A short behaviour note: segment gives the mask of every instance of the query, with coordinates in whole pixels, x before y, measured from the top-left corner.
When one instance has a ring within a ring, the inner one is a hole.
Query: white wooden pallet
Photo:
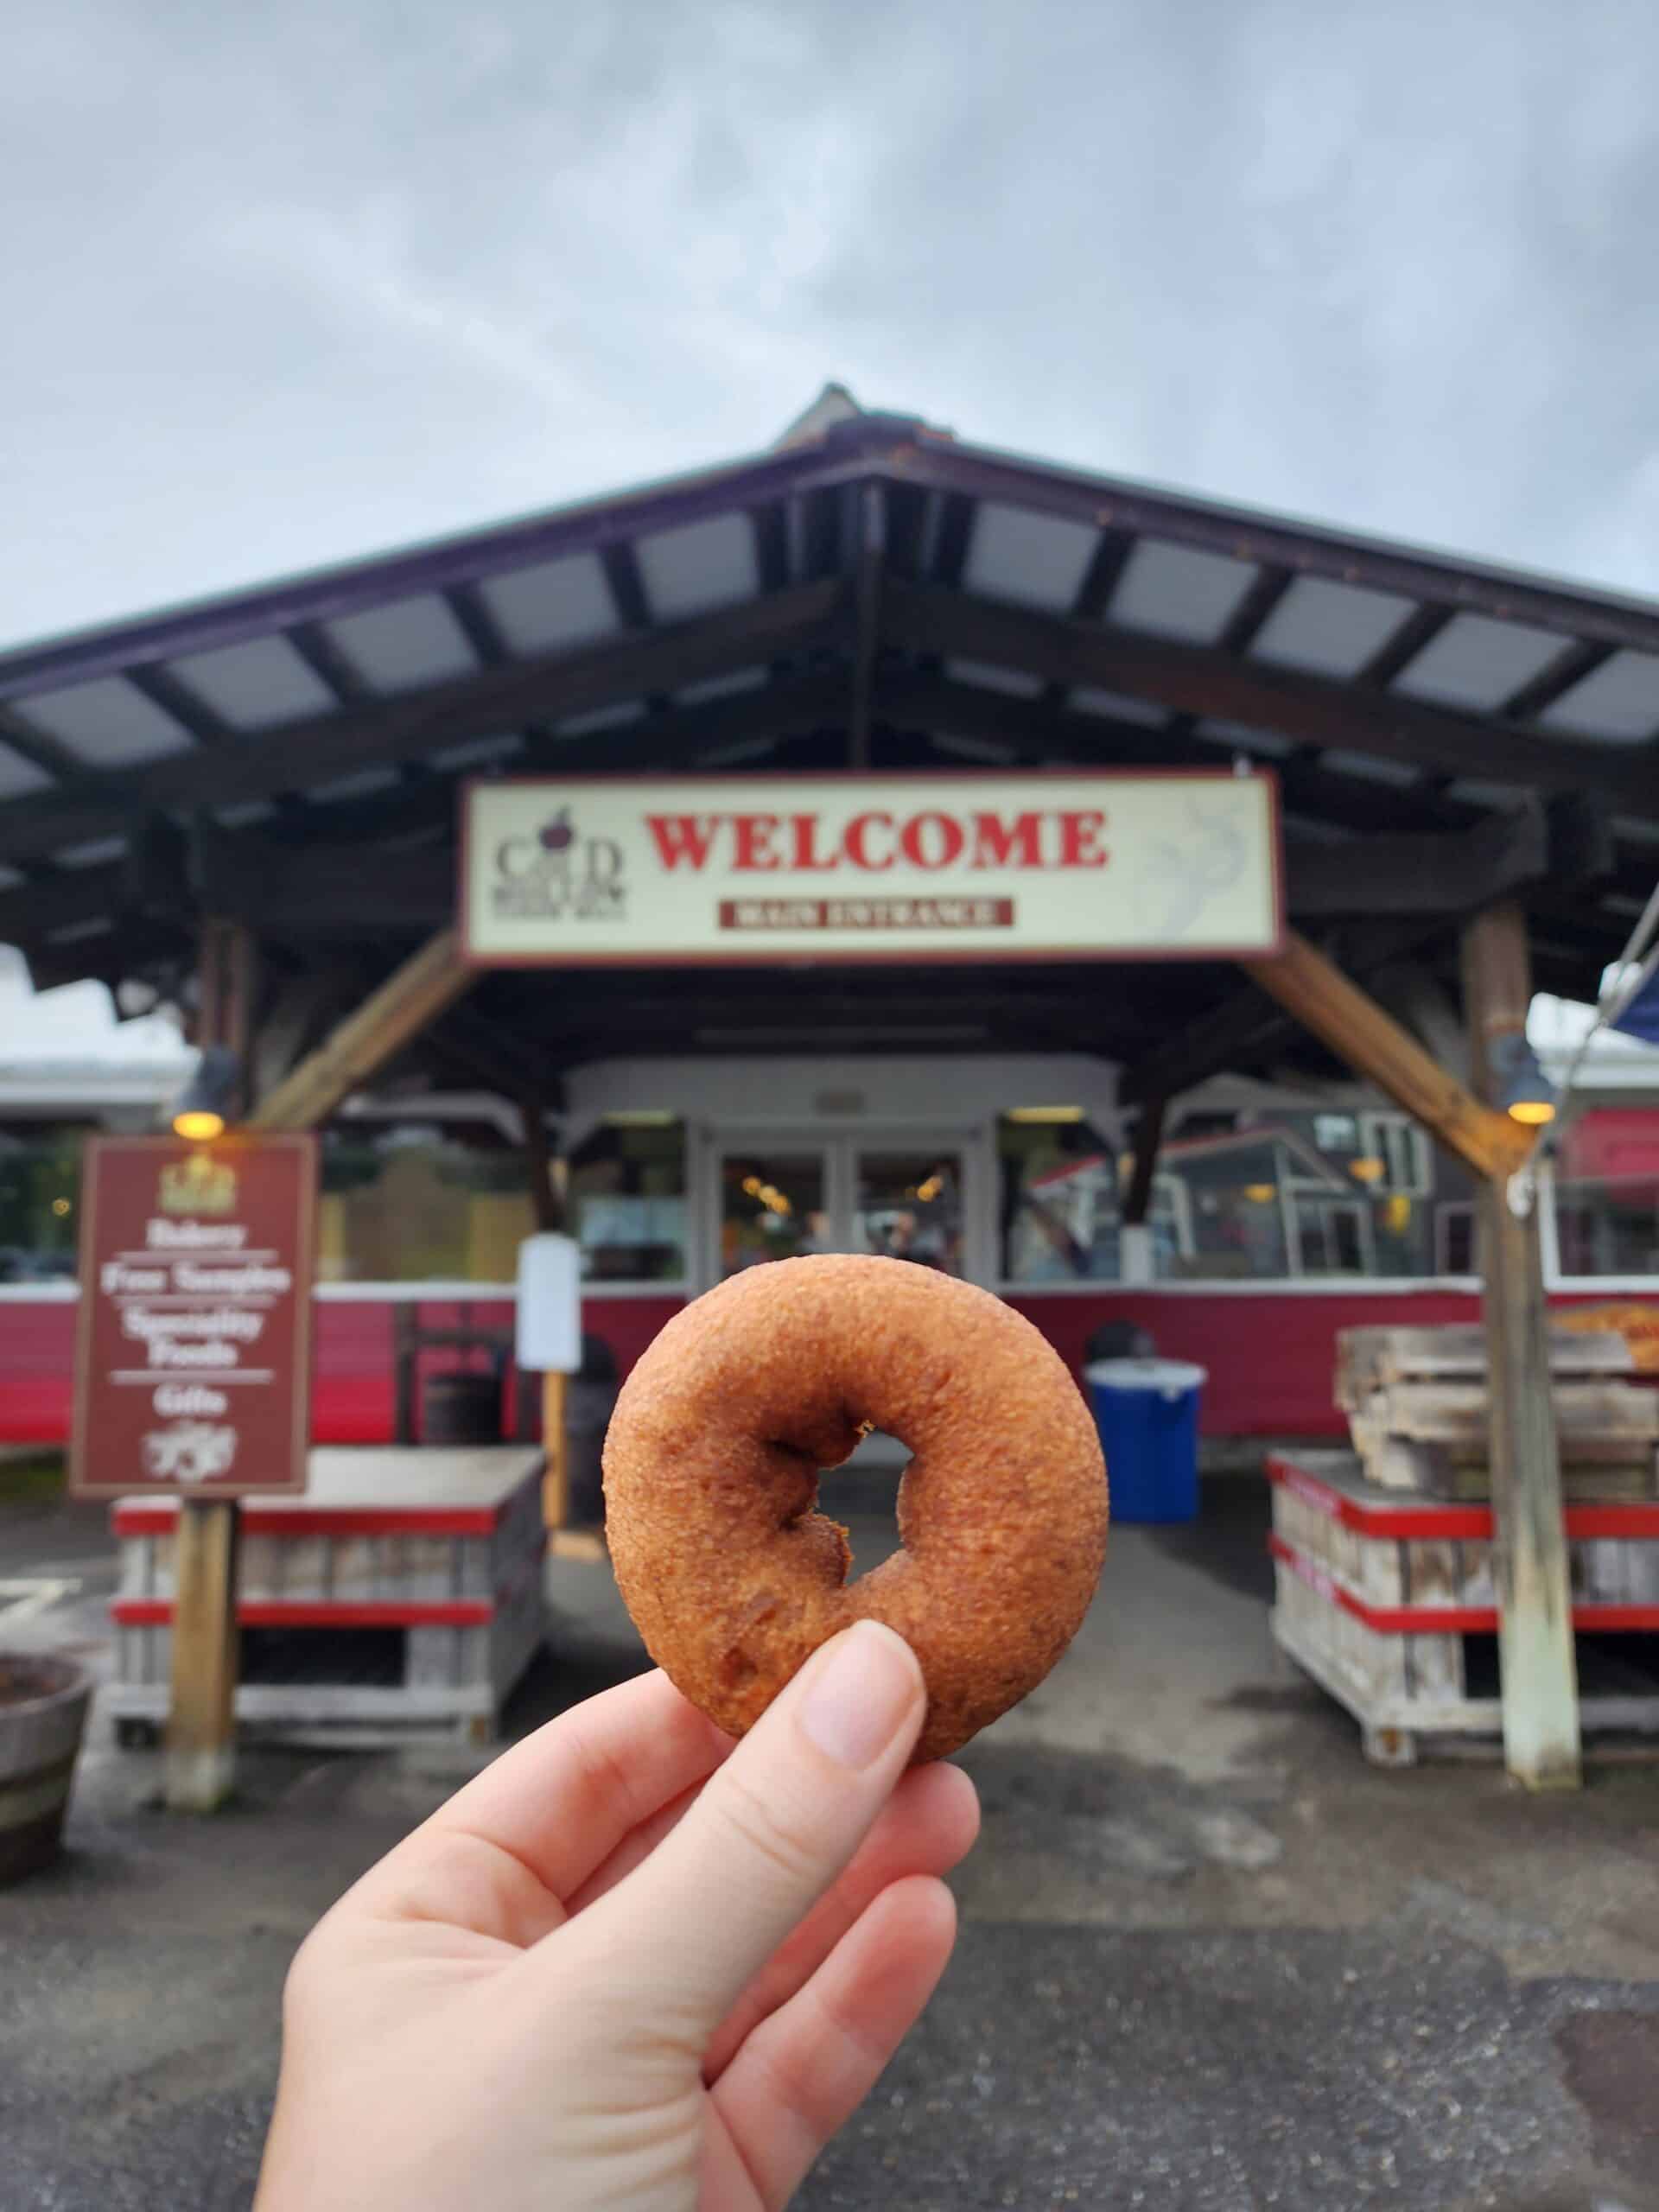
[[[314,1452],[308,1491],[297,1498],[252,1499],[245,1505],[237,1610],[245,1629],[276,1629],[317,1649],[305,1681],[244,1681],[237,1689],[238,1720],[305,1729],[334,1726],[397,1733],[443,1724],[479,1738],[494,1733],[501,1707],[544,1637],[540,1450],[498,1446],[481,1450],[411,1449]],[[120,1584],[111,1608],[116,1628],[117,1679],[103,1697],[121,1741],[147,1740],[161,1727],[169,1704],[175,1503],[143,1497],[119,1501],[111,1513],[120,1549]],[[376,1680],[353,1653],[353,1630],[396,1630],[401,1681]]]
[[[1465,1637],[1497,1633],[1491,1508],[1482,1505],[1407,1497],[1365,1483],[1351,1454],[1309,1452],[1271,1459],[1277,1602],[1272,1623],[1278,1644],[1360,1720],[1366,1756],[1382,1764],[1409,1764],[1423,1738],[1501,1735],[1502,1709],[1497,1697],[1470,1694]],[[1586,1694],[1580,1701],[1583,1727],[1659,1733],[1659,1505],[1617,1502],[1570,1505],[1567,1516],[1577,1631],[1652,1637],[1655,1690]]]

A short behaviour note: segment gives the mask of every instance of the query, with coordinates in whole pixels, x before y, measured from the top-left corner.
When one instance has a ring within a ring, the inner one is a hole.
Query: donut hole
[[[898,1494],[914,1454],[906,1440],[867,1421],[861,1424],[861,1440],[855,1452],[837,1467],[826,1471],[821,1479],[825,1485],[834,1485],[823,1503],[839,1516],[849,1516],[855,1525],[848,1540],[857,1535],[862,1544],[854,1546],[854,1560],[848,1576],[848,1585],[865,1578],[903,1545],[898,1525]]]

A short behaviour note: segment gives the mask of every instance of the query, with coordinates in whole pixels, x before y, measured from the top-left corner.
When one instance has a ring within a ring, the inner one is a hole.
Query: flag
[[[1636,996],[1611,1025],[1616,1030],[1654,1044],[1659,1044],[1659,969],[1655,969]]]

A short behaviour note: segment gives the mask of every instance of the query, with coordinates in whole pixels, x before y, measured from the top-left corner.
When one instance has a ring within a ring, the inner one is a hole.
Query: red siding
[[[1035,1323],[1075,1370],[1081,1369],[1088,1336],[1105,1320],[1132,1319],[1150,1332],[1161,1355],[1197,1363],[1210,1375],[1202,1408],[1202,1427],[1206,1433],[1245,1436],[1340,1437],[1346,1433],[1345,1420],[1332,1402],[1337,1331],[1368,1324],[1422,1325],[1478,1319],[1479,1300],[1466,1293],[1433,1291],[1390,1296],[1355,1293],[1287,1294],[1266,1287],[1252,1294],[1112,1293],[1099,1296],[1020,1294],[1009,1301]]]
[[[1344,1326],[1370,1323],[1421,1325],[1478,1319],[1478,1300],[1461,1292],[1294,1294],[1265,1287],[1248,1295],[1115,1290],[1095,1295],[1019,1294],[1010,1301],[1039,1326],[1075,1370],[1082,1366],[1088,1336],[1105,1320],[1134,1318],[1151,1331],[1161,1353],[1197,1362],[1210,1371],[1203,1425],[1210,1434],[1338,1437],[1344,1428],[1331,1397],[1335,1333]],[[390,1441],[394,1421],[393,1306],[390,1300],[323,1300],[317,1302],[313,1433],[319,1442],[366,1444]],[[0,1302],[0,1444],[60,1444],[68,1437],[76,1307],[69,1302]],[[648,1298],[589,1298],[583,1325],[609,1342],[624,1374],[684,1300],[664,1294]],[[512,1319],[510,1301],[474,1304],[474,1319],[503,1326]],[[434,1326],[460,1319],[454,1304],[422,1303],[422,1319]],[[1606,1294],[1584,1293],[1551,1301],[1561,1304],[1604,1303]]]

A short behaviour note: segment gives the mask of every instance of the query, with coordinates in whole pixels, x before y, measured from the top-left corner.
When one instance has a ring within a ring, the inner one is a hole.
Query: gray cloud
[[[1659,22],[1646,0],[1394,0],[1385,8],[1309,0],[1027,0],[610,5],[297,0],[258,13],[172,0],[11,0],[0,91],[0,256],[12,325],[0,361],[0,635],[19,638],[636,480],[760,445],[830,373],[981,440],[1649,591],[1659,588],[1659,311],[1649,230],[1659,200],[1659,135],[1650,114]]]

